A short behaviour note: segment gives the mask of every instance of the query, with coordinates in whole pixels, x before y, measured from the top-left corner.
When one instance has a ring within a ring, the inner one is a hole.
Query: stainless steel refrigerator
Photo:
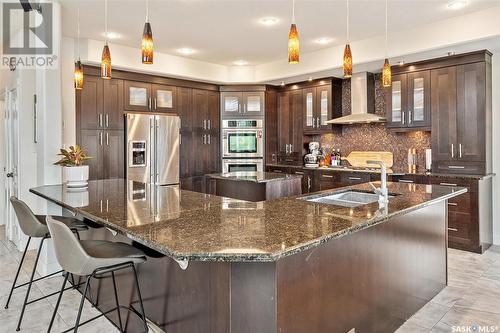
[[[127,146],[127,179],[145,183],[150,183],[160,185],[166,185],[179,184],[179,171],[180,117],[173,115],[128,113],[126,119],[127,136],[126,140]]]

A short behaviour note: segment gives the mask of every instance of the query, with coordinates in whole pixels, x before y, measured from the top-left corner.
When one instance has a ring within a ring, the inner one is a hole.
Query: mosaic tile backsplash
[[[352,151],[389,151],[393,153],[394,157],[394,169],[406,169],[408,164],[408,149],[415,148],[417,155],[417,167],[421,168],[425,167],[425,149],[431,148],[431,136],[430,132],[419,131],[403,133],[398,133],[392,132],[386,129],[383,123],[377,124],[363,124],[345,125],[336,129],[332,133],[322,135],[319,137],[308,137],[306,141],[318,140],[326,153],[330,153],[334,149],[339,149],[344,157]],[[375,74],[375,113],[385,115],[385,103],[380,74]],[[342,109],[344,115],[349,114],[350,110],[350,80],[344,80],[342,87]]]

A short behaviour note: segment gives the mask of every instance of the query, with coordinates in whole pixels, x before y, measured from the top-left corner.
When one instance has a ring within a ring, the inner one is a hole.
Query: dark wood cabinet
[[[103,81],[105,81],[99,77],[89,76],[84,79],[84,86],[82,90],[76,90],[77,126],[81,129],[98,129],[102,128],[103,116]]]
[[[491,162],[486,153],[491,147],[491,132],[487,129],[491,128],[491,106],[487,105],[489,93],[486,86],[487,78],[487,64],[483,62],[474,63],[438,69],[431,71],[433,125],[432,130],[433,170],[437,172],[484,174],[491,171]]]
[[[191,130],[193,123],[193,119],[194,113],[192,109],[192,103],[193,89],[182,87],[178,87],[177,90],[177,112],[181,120],[181,130]]]
[[[112,80],[103,80],[103,112],[104,116],[103,123],[103,127],[107,129],[120,130],[124,130],[124,108],[123,104],[124,100],[123,95],[123,80],[110,79]]]
[[[294,153],[302,153],[302,142],[303,130],[302,126],[303,122],[302,115],[302,90],[298,90],[294,91],[279,92],[278,103],[278,120],[279,124],[278,133],[278,139],[280,152],[291,155]]]
[[[125,178],[124,147],[124,130],[81,130],[79,143],[91,158],[87,163],[89,166],[89,179],[92,180],[100,179]]]
[[[429,130],[431,125],[431,85],[430,70],[424,70],[407,73],[397,74],[392,76],[392,83],[391,87],[386,89],[385,98],[386,108],[387,128],[398,130]]]
[[[85,163],[89,166],[89,180],[103,179],[102,149],[102,130],[84,130],[80,130],[78,143],[87,154],[88,156],[93,157]]]
[[[270,90],[265,92],[265,102],[266,106],[265,119],[265,164],[271,164],[278,162],[279,145],[278,140],[278,95],[275,90]]]
[[[321,85],[323,86],[312,87],[303,89],[303,125],[304,133],[318,133],[326,131],[328,132],[332,129],[330,125],[325,122],[333,118],[332,113],[332,85]]]
[[[255,117],[263,117],[265,108],[265,95],[264,91],[224,91],[220,93],[221,107],[221,112],[222,118],[228,118],[246,116],[250,118]]]

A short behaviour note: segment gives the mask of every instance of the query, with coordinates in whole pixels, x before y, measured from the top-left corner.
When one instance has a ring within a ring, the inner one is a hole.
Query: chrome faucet
[[[375,193],[379,195],[379,203],[387,203],[388,201],[387,177],[387,169],[385,164],[383,161],[369,160],[365,162],[368,164],[376,164],[380,166],[381,168],[381,186],[380,188],[376,188],[371,181],[369,184],[373,187]]]

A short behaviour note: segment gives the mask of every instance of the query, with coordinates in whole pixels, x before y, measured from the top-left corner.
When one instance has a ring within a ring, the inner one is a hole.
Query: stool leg
[[[145,313],[142,296],[141,294],[139,285],[137,272],[134,264],[131,264],[134,274],[136,287],[137,289],[140,306],[142,321],[143,319],[144,328],[145,330],[144,331],[145,333],[148,332],[148,328],[146,318]]]
[[[117,309],[118,318],[119,322],[120,332],[124,332],[123,330],[121,314],[120,310],[118,297],[116,283],[114,271],[111,272],[114,291],[115,300]]]
[[[70,274],[69,272],[66,272],[64,280],[59,294],[58,297],[52,317],[48,328],[46,333],[50,333],[53,323],[55,319],[60,302],[61,301],[64,290]]]
[[[85,299],[89,284],[90,284],[90,279],[92,278],[93,274],[88,276],[86,282],[85,286],[84,291],[82,294],[81,303],[80,301],[79,309],[76,320],[74,329],[74,333],[77,333],[80,322],[82,312]]]
[[[16,330],[17,331],[19,331],[25,310],[26,306],[26,304],[28,301],[31,288],[37,265],[43,244],[46,237],[42,237],[39,248],[37,254],[32,272],[25,297],[18,323]]]
[[[29,237],[20,262],[16,273],[14,281],[13,281],[11,289],[5,306],[5,309],[8,309],[11,297],[15,288],[15,285],[17,281],[21,268],[25,258],[26,253],[28,249],[31,239],[31,237]]]

